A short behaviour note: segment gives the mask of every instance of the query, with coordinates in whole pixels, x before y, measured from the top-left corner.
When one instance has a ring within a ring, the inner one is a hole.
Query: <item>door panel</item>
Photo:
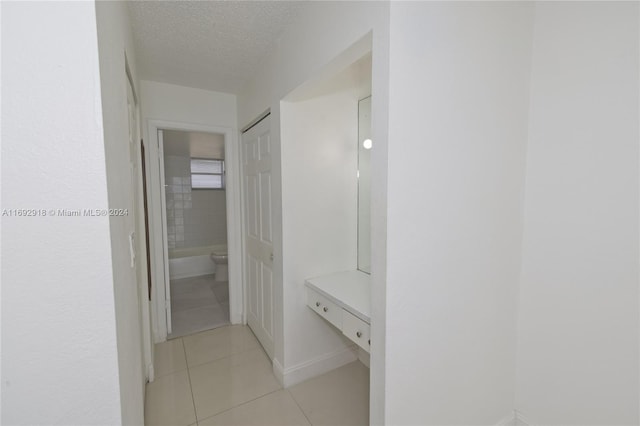
[[[259,263],[250,253],[248,256],[248,279],[249,301],[249,315],[255,319],[257,319],[259,315],[258,305],[259,303],[258,285],[259,281],[258,273],[259,269]]]
[[[268,116],[242,135],[243,150],[243,176],[245,184],[245,255],[248,316],[248,323],[269,356],[273,359],[274,310],[273,267],[273,242],[271,171],[271,144],[269,122]]]
[[[273,306],[273,273],[270,267],[263,263],[262,265],[262,289],[263,287],[262,297],[264,306]],[[269,338],[273,340],[273,309],[263,309],[262,318],[264,329]]]
[[[257,177],[256,175],[247,175],[247,222],[248,220],[247,226],[248,236],[252,238],[258,238],[259,214],[258,190],[259,192]]]
[[[260,198],[261,196],[260,205],[261,206],[260,213],[260,220],[261,240],[265,243],[272,244],[272,235],[271,212],[271,174],[264,172],[260,174]]]
[[[260,154],[260,159],[269,159],[271,153],[270,134],[267,133],[263,135],[263,137],[259,140]]]

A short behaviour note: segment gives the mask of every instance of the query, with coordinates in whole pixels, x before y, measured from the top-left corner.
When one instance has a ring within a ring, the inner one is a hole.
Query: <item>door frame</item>
[[[166,297],[165,288],[169,278],[165,272],[165,256],[166,226],[162,212],[166,211],[160,178],[160,158],[161,154],[158,143],[158,130],[192,131],[224,134],[226,178],[227,238],[228,254],[230,318],[231,324],[245,324],[242,259],[243,248],[242,235],[242,218],[240,164],[237,130],[231,127],[213,126],[191,123],[152,119],[148,119],[148,176],[150,203],[149,215],[151,230],[150,236],[152,272],[155,291],[152,290],[152,310],[154,338],[156,343],[167,341],[167,322],[165,306]]]
[[[150,309],[151,302],[147,296],[149,279],[146,267],[146,263],[150,254],[140,236],[141,232],[145,232],[144,221],[144,195],[143,191],[144,183],[144,166],[139,141],[142,141],[143,124],[139,99],[130,69],[128,59],[125,54],[125,74],[127,86],[127,95],[130,87],[134,108],[134,158],[130,158],[130,163],[137,165],[137,172],[135,178],[136,189],[131,189],[137,197],[133,197],[135,215],[133,219],[136,244],[135,250],[136,254],[135,267],[136,281],[138,289],[138,310],[141,333],[141,343],[143,378],[143,390],[145,381],[154,381],[154,350]],[[131,146],[128,151],[131,152]]]

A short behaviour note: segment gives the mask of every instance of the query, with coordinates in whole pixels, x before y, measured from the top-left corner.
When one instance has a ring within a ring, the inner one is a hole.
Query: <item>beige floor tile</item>
[[[272,372],[272,366],[264,351],[260,348],[237,354],[212,362],[189,368],[195,406],[198,419],[204,419],[241,404],[250,401],[280,388],[280,386]]]
[[[266,395],[257,399],[231,409],[215,416],[199,421],[199,426],[221,426],[225,425],[232,426],[250,426],[271,425],[276,426],[280,425],[287,426],[309,425],[310,424],[294,400],[286,390],[281,390]]]
[[[193,294],[192,297],[182,297],[180,298],[176,297],[171,299],[171,308],[173,313],[184,311],[196,308],[200,308],[206,306],[210,306],[216,304],[217,302],[212,292],[208,297],[201,296],[197,294]]]
[[[210,286],[215,296],[217,301],[222,304],[229,301],[229,287],[228,282],[216,282]]]
[[[203,332],[182,338],[185,346],[188,367],[194,366],[216,360],[246,351],[255,349],[260,347],[259,343],[251,331],[247,326],[238,325],[220,328]]]
[[[214,301],[213,305],[199,307],[180,311],[172,312],[172,329],[171,338],[185,336],[199,332],[229,325],[229,315],[222,306],[218,302]]]
[[[176,339],[160,343],[155,345],[154,356],[154,367],[155,377],[160,377],[172,373],[187,369],[186,359],[182,339]]]
[[[369,369],[357,361],[289,388],[291,394],[312,424],[316,426],[321,425],[369,425]]]
[[[228,289],[228,284],[214,282],[214,275],[205,275],[171,281],[172,332],[170,338],[180,337],[224,326],[229,324],[229,312],[227,308],[222,306],[214,294],[214,290],[224,291],[225,285]]]
[[[203,276],[170,281],[170,287],[172,310],[177,311],[196,307],[205,306],[215,302],[216,300],[211,287],[214,279],[210,276]]]
[[[146,390],[145,415],[145,423],[147,426],[152,425],[161,425],[184,426],[193,424],[196,420],[189,381],[188,372],[185,370],[157,378],[154,382],[148,384]]]

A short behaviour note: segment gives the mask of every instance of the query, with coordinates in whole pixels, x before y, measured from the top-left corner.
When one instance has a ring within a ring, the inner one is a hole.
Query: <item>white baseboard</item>
[[[353,345],[337,351],[323,355],[285,369],[276,358],[273,361],[273,371],[275,376],[282,386],[286,388],[340,367],[358,359],[357,347]]]
[[[272,362],[273,362],[273,372],[276,377],[276,378],[281,385],[284,386],[284,368],[276,358],[274,358]]]

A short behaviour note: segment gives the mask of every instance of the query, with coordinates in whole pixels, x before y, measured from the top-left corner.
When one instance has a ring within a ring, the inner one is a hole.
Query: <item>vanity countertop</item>
[[[367,323],[370,323],[370,318],[371,280],[370,275],[359,271],[345,271],[313,278],[310,278],[305,281],[305,285],[326,297],[341,307]]]

